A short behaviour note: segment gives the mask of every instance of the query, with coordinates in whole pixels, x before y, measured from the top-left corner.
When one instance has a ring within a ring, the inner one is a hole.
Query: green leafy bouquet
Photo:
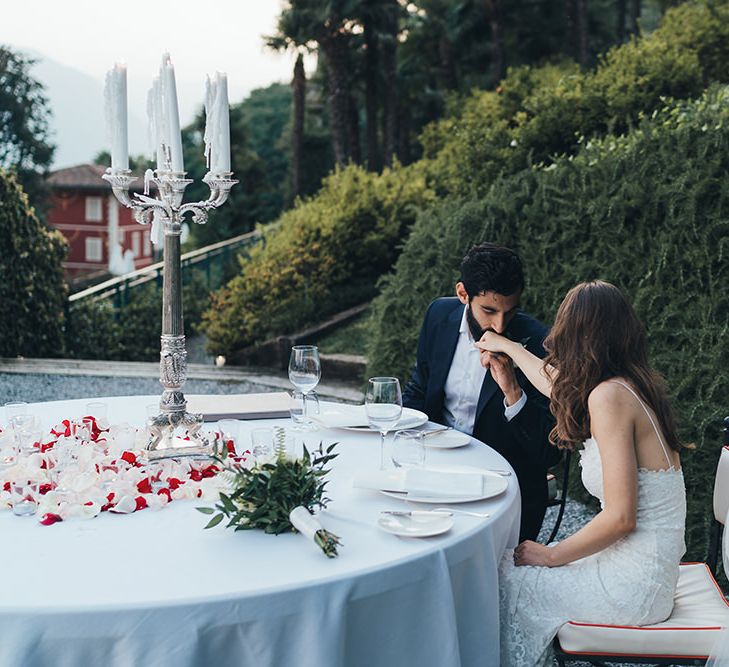
[[[227,518],[227,527],[236,530],[262,529],[266,533],[278,534],[297,529],[312,538],[328,557],[336,557],[337,546],[341,544],[339,537],[322,528],[311,514],[312,509],[325,507],[330,499],[323,495],[327,482],[323,479],[329,471],[325,466],[338,455],[332,452],[338,443],[331,444],[325,451],[321,442],[319,448],[310,453],[304,445],[302,458],[288,459],[280,446],[274,460],[247,468],[239,463],[231,463],[228,459],[226,449],[216,450],[213,456],[221,468],[221,475],[229,484],[231,491],[227,493],[219,492],[220,501],[213,507],[198,507],[198,511],[213,516],[204,528],[213,528]]]

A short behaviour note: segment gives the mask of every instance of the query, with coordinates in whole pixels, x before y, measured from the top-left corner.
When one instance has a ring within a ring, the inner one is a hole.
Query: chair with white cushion
[[[715,478],[713,500],[714,521],[707,563],[681,563],[672,614],[665,622],[647,626],[622,626],[591,624],[570,621],[562,627],[554,641],[555,655],[560,666],[577,660],[597,665],[612,663],[667,665],[705,665],[715,641],[724,628],[729,626],[729,605],[714,577],[723,527],[729,508],[729,416],[725,421],[725,441],[720,457]]]

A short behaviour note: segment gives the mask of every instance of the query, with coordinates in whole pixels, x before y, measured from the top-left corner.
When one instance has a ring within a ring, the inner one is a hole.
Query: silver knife
[[[410,512],[398,510],[382,510],[381,514],[388,514],[392,516],[423,516],[425,515],[430,516],[434,514],[440,514],[444,516],[453,516],[453,512],[448,512],[444,510],[414,510]]]

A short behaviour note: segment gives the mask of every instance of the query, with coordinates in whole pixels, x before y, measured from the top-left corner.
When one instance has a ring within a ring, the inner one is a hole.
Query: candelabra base
[[[149,424],[150,438],[146,448],[149,460],[158,460],[183,457],[210,458],[213,453],[211,444],[205,436],[199,432],[203,422],[202,414],[193,414],[185,412],[172,412],[170,413],[161,413],[151,420]],[[185,432],[185,436],[177,433],[178,429]]]

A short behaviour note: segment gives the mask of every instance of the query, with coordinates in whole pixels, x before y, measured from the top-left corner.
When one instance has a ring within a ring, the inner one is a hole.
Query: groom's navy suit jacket
[[[545,513],[547,498],[546,470],[559,461],[560,451],[548,443],[548,435],[555,423],[548,406],[548,400],[532,386],[521,371],[516,370],[518,383],[527,396],[527,402],[511,421],[507,421],[504,412],[504,394],[488,371],[485,376],[478,399],[473,436],[492,447],[508,460],[517,475],[521,491],[522,509],[520,539],[536,539]],[[430,304],[419,337],[416,365],[403,393],[403,404],[408,407],[424,411],[432,422],[444,423],[444,388],[458,340],[464,305],[455,297],[439,298]],[[506,334],[513,340],[522,342],[535,355],[544,357],[543,341],[548,329],[536,320],[519,311],[509,324]]]

